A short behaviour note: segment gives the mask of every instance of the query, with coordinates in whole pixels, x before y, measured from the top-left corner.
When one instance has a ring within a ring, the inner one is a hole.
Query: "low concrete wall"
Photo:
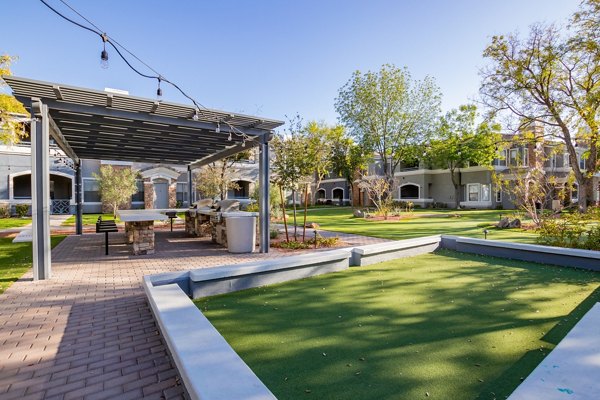
[[[351,266],[365,266],[394,259],[409,257],[432,252],[436,250],[440,247],[441,235],[435,235],[426,237],[404,240],[380,243],[352,248],[352,253]]]
[[[600,271],[600,252],[596,251],[565,248],[509,242],[451,236],[443,235],[441,241],[442,247],[461,252],[471,253],[489,256],[548,264],[569,267]]]
[[[198,298],[293,280],[348,269],[351,253],[347,250],[334,250],[310,254],[305,254],[277,259],[234,265],[225,266],[207,269],[199,269],[190,271],[190,287],[192,298]]]
[[[276,398],[244,362],[187,296],[176,284],[154,286],[149,277],[144,277],[143,284],[153,313],[191,399],[214,400],[228,399],[251,400],[272,400]]]
[[[600,324],[600,303],[596,303],[575,326],[567,335],[516,389],[510,396],[508,400],[533,400],[537,399],[552,400],[575,399],[599,399],[600,385],[598,381],[600,374],[600,337],[597,332]]]

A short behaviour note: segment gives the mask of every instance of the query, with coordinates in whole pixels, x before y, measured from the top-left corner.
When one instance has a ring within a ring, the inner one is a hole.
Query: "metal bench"
[[[109,232],[118,232],[117,226],[114,220],[103,220],[100,215],[96,223],[96,233],[105,233],[105,255],[109,255]]]

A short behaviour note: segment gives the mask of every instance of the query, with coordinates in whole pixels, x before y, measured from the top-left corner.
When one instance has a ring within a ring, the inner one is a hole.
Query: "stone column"
[[[134,255],[154,254],[154,246],[155,242],[154,237],[154,221],[139,221],[137,222],[131,222],[129,234],[133,236],[133,251]]]
[[[177,199],[176,198],[176,193],[177,181],[175,181],[169,185],[168,190],[169,204],[169,208],[175,208]]]
[[[152,182],[148,180],[144,182],[144,208],[147,209],[153,209],[154,207],[154,186]]]

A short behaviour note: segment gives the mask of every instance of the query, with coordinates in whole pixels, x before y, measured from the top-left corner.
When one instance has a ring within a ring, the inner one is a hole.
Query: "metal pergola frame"
[[[165,102],[117,93],[88,89],[12,76],[2,76],[3,80],[11,87],[13,94],[31,113],[32,206],[33,254],[34,279],[48,279],[51,275],[49,216],[49,146],[51,138],[75,163],[77,217],[76,234],[82,234],[82,192],[81,159],[99,159],[134,162],[148,162],[187,165],[189,196],[191,205],[192,170],[253,147],[259,147],[259,218],[260,252],[269,252],[269,148],[268,143],[277,127],[283,125],[282,121],[207,109],[197,110],[194,106]]]

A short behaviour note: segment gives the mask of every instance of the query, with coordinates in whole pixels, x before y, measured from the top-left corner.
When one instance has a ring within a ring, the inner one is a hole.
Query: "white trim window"
[[[468,202],[491,202],[491,185],[489,184],[471,183],[466,185],[466,198]]]
[[[483,184],[479,187],[481,188],[480,192],[481,196],[481,201],[487,202],[491,201],[491,189],[489,184]]]
[[[472,184],[467,184],[467,201],[479,201],[480,197],[480,184],[476,183]]]
[[[493,164],[495,166],[506,167],[507,165],[507,151],[506,149],[502,149],[498,154],[497,158],[494,159]]]
[[[585,170],[586,168],[585,163],[586,159],[581,156],[583,155],[579,154],[578,155],[578,161],[580,170]]]
[[[578,202],[579,198],[579,187],[578,183],[573,183],[571,190],[570,197],[571,201],[574,202]]]

